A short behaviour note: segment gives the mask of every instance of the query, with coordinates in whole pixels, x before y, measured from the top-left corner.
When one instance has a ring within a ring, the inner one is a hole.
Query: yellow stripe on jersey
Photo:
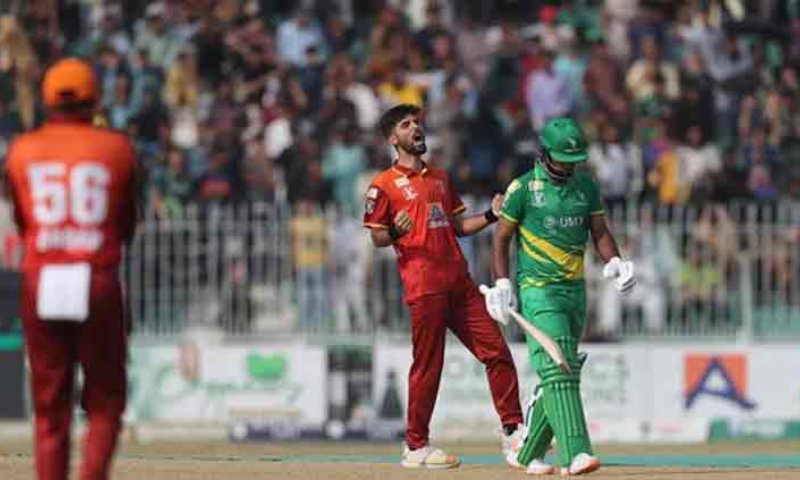
[[[498,216],[510,222],[515,223],[515,224],[519,222],[518,220],[513,218],[505,213],[501,211]]]
[[[539,261],[544,261],[548,262],[555,263],[553,260],[541,255],[537,252],[526,242],[524,237],[520,243],[524,251],[531,257]]]
[[[535,249],[540,251],[546,255],[551,261],[564,269],[567,273],[565,277],[570,280],[582,278],[584,267],[584,257],[582,252],[577,254],[567,252],[547,241],[535,235],[525,228],[520,225],[518,228],[524,239],[532,245]]]
[[[466,210],[466,206],[465,205],[461,205],[459,206],[453,210],[451,215],[457,215],[461,213]]]

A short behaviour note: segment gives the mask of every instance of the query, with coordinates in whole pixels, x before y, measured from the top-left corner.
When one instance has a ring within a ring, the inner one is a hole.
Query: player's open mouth
[[[412,138],[414,142],[420,142],[424,141],[424,135],[420,133],[415,133]]]

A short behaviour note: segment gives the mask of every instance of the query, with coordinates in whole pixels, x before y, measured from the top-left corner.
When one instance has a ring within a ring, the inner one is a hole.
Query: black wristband
[[[403,236],[401,233],[396,230],[394,225],[393,225],[389,227],[388,233],[390,237],[393,241]]]
[[[484,217],[487,221],[490,224],[495,222],[498,220],[498,216],[492,211],[494,210],[490,208],[484,213]]]

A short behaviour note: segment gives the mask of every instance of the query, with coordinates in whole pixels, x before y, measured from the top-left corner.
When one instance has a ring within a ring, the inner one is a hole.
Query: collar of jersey
[[[424,161],[422,164],[422,169],[418,172],[417,172],[410,168],[402,166],[395,162],[392,167],[395,172],[405,177],[409,177],[414,175],[418,173],[420,176],[424,176],[428,171],[427,165]]]
[[[551,179],[547,173],[542,165],[540,160],[537,159],[535,163],[534,170],[534,180],[542,180],[552,184]]]
[[[565,187],[571,185],[573,180],[575,176],[574,172],[567,182],[563,184],[559,184],[553,181],[542,165],[542,160],[537,159],[535,164],[534,171],[534,180],[541,180],[549,183],[557,187]]]

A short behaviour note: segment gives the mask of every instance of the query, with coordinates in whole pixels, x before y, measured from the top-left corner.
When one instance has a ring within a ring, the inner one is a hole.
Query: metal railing
[[[286,204],[254,204],[222,207],[188,207],[180,217],[168,219],[148,218],[126,257],[124,273],[136,331],[140,335],[170,336],[194,327],[207,327],[235,337],[311,334],[309,338],[370,339],[377,334],[408,335],[408,319],[392,249],[374,249],[359,220],[339,215],[334,210],[294,212]],[[682,339],[686,337],[729,340],[778,339],[800,336],[800,209],[789,203],[776,206],[740,205],[672,208],[643,205],[609,212],[608,219],[624,252],[636,261],[638,284],[633,296],[619,297],[611,284],[600,279],[601,265],[592,251],[587,252],[588,339]],[[476,282],[490,281],[491,231],[463,240],[462,244]],[[508,330],[511,339],[522,339],[518,330]]]
[[[229,338],[281,338],[303,334],[311,341],[371,342],[375,335],[408,335],[408,317],[392,248],[374,249],[359,219],[339,215],[335,210],[291,209],[289,205],[258,203],[234,206],[189,206],[174,218],[147,217],[126,253],[123,271],[135,334],[149,338],[181,335],[194,329],[216,332]],[[632,295],[620,297],[610,283],[600,279],[601,264],[589,245],[585,261],[588,298],[587,339],[713,339],[746,341],[800,339],[800,203],[783,203],[776,205],[706,205],[698,207],[672,207],[633,205],[608,212],[608,219],[624,253],[636,262],[638,284]],[[476,283],[491,282],[491,229],[460,241]],[[0,224],[5,267],[18,261],[18,242],[10,241],[8,214]],[[523,339],[518,329],[506,329],[511,340]],[[485,202],[473,209],[481,212]]]

